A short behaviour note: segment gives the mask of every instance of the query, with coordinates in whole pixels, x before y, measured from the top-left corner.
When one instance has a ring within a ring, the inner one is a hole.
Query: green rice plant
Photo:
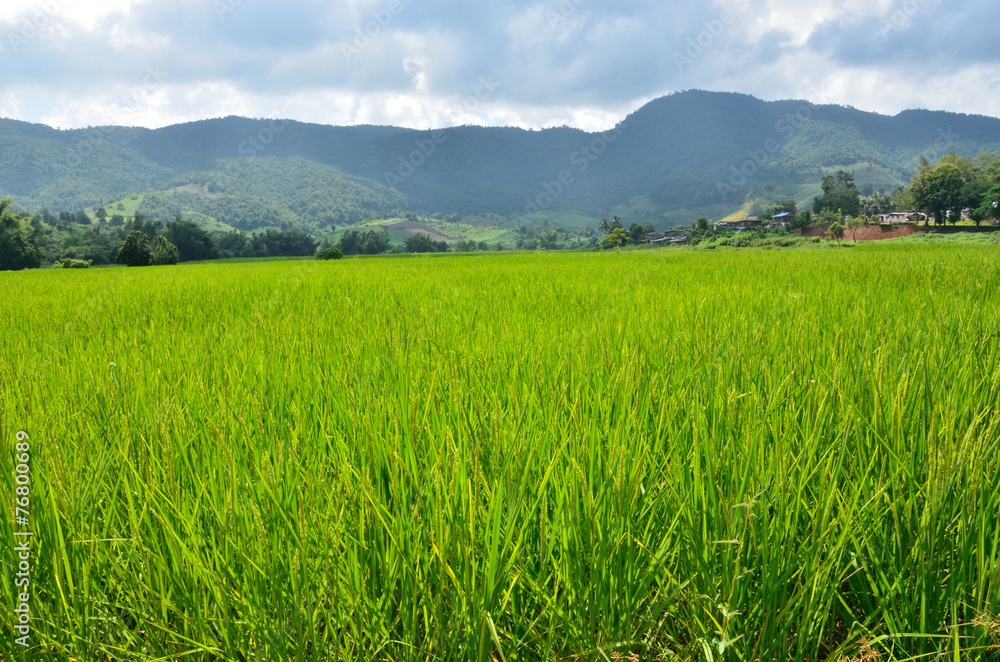
[[[163,271],[115,269],[3,273],[0,312],[9,327],[0,350],[0,435],[11,449],[0,455],[0,497],[13,507],[15,433],[25,431],[32,442],[32,622],[28,651],[3,637],[2,659],[121,660],[691,660],[722,661],[991,660],[1000,658],[1000,264],[995,246],[894,244],[830,250],[482,254],[394,259],[194,264]],[[3,546],[0,609],[13,614],[15,551]],[[18,525],[4,517],[0,537],[11,541]]]

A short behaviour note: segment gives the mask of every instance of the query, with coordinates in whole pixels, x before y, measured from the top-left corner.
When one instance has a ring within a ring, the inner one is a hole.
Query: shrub
[[[344,254],[339,248],[331,247],[320,250],[315,257],[320,260],[338,260],[343,258]]]
[[[64,258],[53,263],[52,268],[71,269],[85,269],[90,268],[93,260],[82,260],[70,258]]]

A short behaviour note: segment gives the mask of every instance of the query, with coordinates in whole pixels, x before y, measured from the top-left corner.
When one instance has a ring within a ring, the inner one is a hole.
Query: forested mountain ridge
[[[127,193],[143,194],[144,213],[151,217],[185,214],[244,229],[299,226],[307,230],[352,223],[400,210],[447,214],[495,213],[510,218],[547,211],[576,211],[596,218],[616,212],[629,219],[665,224],[701,213],[718,214],[755,198],[790,197],[805,201],[815,194],[821,175],[842,167],[854,171],[859,185],[885,190],[908,182],[922,154],[932,160],[950,151],[969,156],[1000,149],[1000,119],[914,109],[891,117],[844,107],[790,100],[766,102],[746,95],[689,91],[657,99],[631,114],[610,132],[590,133],[564,127],[538,131],[469,126],[430,131],[374,126],[337,127],[291,121],[231,117],[194,122],[157,129],[103,127],[64,131],[13,120],[0,120],[0,193],[24,208],[72,211],[117,201]],[[259,217],[246,216],[254,207],[262,210]]]

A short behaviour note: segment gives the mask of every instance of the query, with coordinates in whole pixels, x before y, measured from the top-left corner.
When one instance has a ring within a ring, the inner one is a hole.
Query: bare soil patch
[[[915,224],[897,224],[893,225],[875,225],[863,226],[856,229],[855,234],[845,228],[844,241],[854,241],[876,241],[906,237],[924,231],[922,227]],[[808,228],[800,233],[805,237],[817,237],[830,238],[828,228]]]
[[[402,232],[410,236],[420,233],[428,234],[434,241],[440,241],[451,242],[458,241],[460,238],[449,236],[425,224],[415,221],[402,221],[394,223],[387,224],[383,227],[395,229]]]

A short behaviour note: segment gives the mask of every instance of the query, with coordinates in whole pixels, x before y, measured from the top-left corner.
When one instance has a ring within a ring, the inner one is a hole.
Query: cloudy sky
[[[845,105],[891,114],[914,107],[1000,115],[1000,51],[995,42],[1000,6],[995,0],[547,0],[241,0],[0,0],[0,116],[70,128],[109,123],[153,127],[227,115],[286,118],[330,124],[391,124],[423,129],[464,124],[511,125],[535,128],[565,124],[591,130],[608,128],[650,99],[688,88],[744,92],[766,99],[792,98]]]

